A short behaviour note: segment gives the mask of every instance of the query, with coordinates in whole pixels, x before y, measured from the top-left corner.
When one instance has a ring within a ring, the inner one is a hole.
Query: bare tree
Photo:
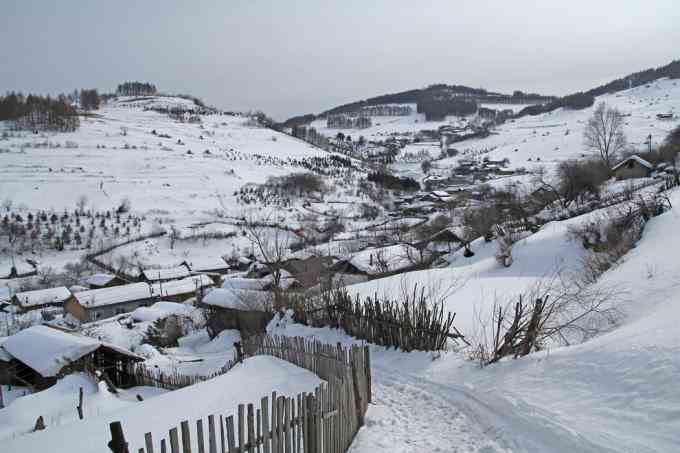
[[[618,153],[622,151],[626,145],[626,138],[623,130],[624,126],[623,118],[620,112],[614,108],[608,108],[605,102],[601,102],[596,108],[591,118],[589,119],[584,131],[584,144],[586,148],[598,153],[603,162],[611,169],[612,165],[612,161]]]
[[[290,249],[289,245],[290,235],[288,231],[283,230],[271,221],[274,215],[268,214],[263,215],[252,215],[245,217],[245,221],[243,225],[243,230],[255,249],[259,252],[264,264],[269,271],[272,277],[272,289],[274,293],[274,309],[280,308],[281,299],[281,279],[283,264],[286,260]]]
[[[80,195],[77,200],[76,204],[78,211],[80,214],[84,214],[84,209],[88,202],[88,199],[86,195]]]

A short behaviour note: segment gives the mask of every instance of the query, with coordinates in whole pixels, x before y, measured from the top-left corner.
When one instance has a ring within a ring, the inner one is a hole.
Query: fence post
[[[237,362],[242,363],[243,363],[243,351],[241,342],[235,342],[234,345],[235,348],[237,353]]]
[[[109,449],[114,453],[129,453],[128,446],[123,433],[122,426],[120,422],[111,422],[110,425],[111,440],[108,444]]]

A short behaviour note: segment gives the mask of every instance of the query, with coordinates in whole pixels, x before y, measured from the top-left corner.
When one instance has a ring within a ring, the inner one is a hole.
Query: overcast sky
[[[279,119],[298,114],[320,111],[344,102],[439,83],[460,84],[507,92],[517,89],[558,95],[585,89],[636,70],[662,65],[680,57],[680,0],[463,1],[367,0],[198,0],[194,1],[88,0],[0,0],[0,90],[49,93],[66,92],[89,86],[109,93],[122,80],[152,81],[162,91],[194,94],[219,107],[238,110],[261,109]]]

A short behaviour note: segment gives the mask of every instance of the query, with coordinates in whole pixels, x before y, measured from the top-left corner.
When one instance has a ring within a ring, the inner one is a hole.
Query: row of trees
[[[294,126],[292,129],[291,135],[295,137],[313,144],[319,147],[324,149],[328,149],[330,145],[328,139],[323,134],[319,133],[316,129],[312,127],[300,126]]]
[[[417,106],[417,112],[425,114],[426,120],[429,121],[443,120],[448,115],[464,116],[476,113],[477,109],[477,104],[474,99],[461,97],[451,96],[446,92],[427,91],[418,99]]]
[[[95,110],[99,109],[101,103],[101,99],[98,93],[97,89],[82,89],[79,94],[80,105],[82,109],[87,110]]]
[[[80,124],[76,109],[64,94],[55,98],[30,94],[26,96],[12,92],[4,97],[0,97],[0,121],[13,121],[16,128],[39,130],[49,130],[66,132],[76,130]]]
[[[118,85],[116,93],[121,96],[136,96],[153,95],[157,93],[157,90],[154,84],[149,83],[145,83],[136,81],[132,82],[128,81]]]

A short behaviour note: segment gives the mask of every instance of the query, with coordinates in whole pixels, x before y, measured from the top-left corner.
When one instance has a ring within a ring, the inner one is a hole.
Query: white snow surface
[[[65,287],[56,287],[54,288],[50,288],[16,293],[15,295],[22,308],[28,308],[49,304],[62,303],[71,296],[71,292]]]
[[[63,367],[95,350],[102,344],[98,341],[84,336],[68,334],[49,327],[40,325],[31,327],[7,338],[1,346],[4,350],[45,377],[55,376]]]
[[[246,360],[242,365],[238,365],[228,373],[213,379],[175,391],[162,394],[138,403],[122,403],[112,395],[105,413],[61,426],[52,426],[45,430],[6,441],[3,445],[3,452],[41,452],[48,448],[51,453],[81,453],[110,452],[106,444],[109,439],[109,422],[121,421],[131,451],[135,451],[144,446],[144,434],[150,431],[158,444],[161,437],[167,437],[168,430],[179,425],[181,420],[191,420],[192,440],[196,440],[195,421],[201,417],[207,427],[207,416],[211,414],[235,414],[239,403],[258,403],[263,396],[269,396],[273,390],[280,395],[293,396],[304,391],[310,391],[322,381],[312,373],[282,360],[267,356],[257,356]],[[71,385],[63,391],[67,394],[55,396],[62,399],[72,398],[73,414],[77,403],[77,390]],[[33,415],[40,412],[39,406],[20,412]],[[9,409],[19,401],[15,401]]]

